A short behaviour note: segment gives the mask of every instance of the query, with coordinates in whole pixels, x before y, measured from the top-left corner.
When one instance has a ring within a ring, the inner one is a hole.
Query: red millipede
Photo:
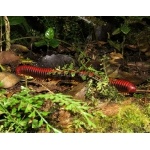
[[[92,78],[93,75],[94,77],[94,73],[83,71],[77,72],[79,71],[64,70],[66,71],[61,70],[57,70],[50,68],[44,68],[33,66],[25,65],[21,65],[23,66],[18,66],[16,69],[16,74],[19,75],[27,75],[37,78],[47,78],[52,76],[56,76],[55,75],[59,77],[66,76],[71,77],[80,76],[78,77],[84,76],[88,76],[86,77]],[[121,79],[114,79],[110,78],[109,81],[110,85],[112,85],[116,87],[118,91],[124,92],[127,93],[135,93],[136,91],[136,86],[132,83],[128,81]],[[74,74],[73,76],[71,75]]]
[[[117,88],[119,91],[127,93],[135,93],[136,91],[136,86],[132,83],[128,81],[121,79],[109,79],[109,83]]]
[[[19,75],[26,75],[31,76],[37,78],[47,78],[48,77],[47,73],[53,72],[53,69],[49,68],[42,68],[34,66],[24,65],[20,66],[19,65],[16,69],[16,74]]]

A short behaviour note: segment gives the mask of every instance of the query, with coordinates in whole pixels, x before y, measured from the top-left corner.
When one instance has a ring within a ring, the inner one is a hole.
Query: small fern
[[[88,105],[82,102],[72,99],[72,97],[67,95],[59,94],[41,94],[35,95],[34,91],[29,90],[28,88],[22,87],[22,89],[20,93],[16,93],[11,97],[10,98],[4,97],[0,100],[0,115],[4,116],[2,118],[0,121],[1,123],[0,128],[1,132],[28,132],[28,130],[32,130],[37,129],[44,126],[46,127],[47,132],[53,132],[57,133],[61,132],[60,130],[52,126],[47,120],[48,115],[53,112],[41,111],[40,108],[42,107],[45,100],[48,100],[57,105],[61,108],[63,106],[65,110],[69,111],[74,114],[78,116],[78,122],[83,122],[86,128],[86,126],[95,128],[96,127],[94,123],[93,124],[91,120],[93,116],[87,112],[90,108]]]

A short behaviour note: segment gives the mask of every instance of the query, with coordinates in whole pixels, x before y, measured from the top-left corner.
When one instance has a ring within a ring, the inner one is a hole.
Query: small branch
[[[2,51],[2,17],[0,17],[0,51]]]
[[[5,32],[6,32],[6,51],[9,51],[10,49],[11,44],[10,43],[10,24],[7,16],[4,16]]]
[[[42,37],[38,36],[31,36],[27,37],[18,38],[11,40],[11,43],[14,43],[16,41],[26,39],[32,39],[33,38],[38,39],[42,39]]]
[[[150,93],[150,90],[147,90],[137,89],[136,93]]]
[[[93,24],[91,25],[95,26],[95,23],[83,16],[77,16],[78,18],[82,20],[88,24]]]

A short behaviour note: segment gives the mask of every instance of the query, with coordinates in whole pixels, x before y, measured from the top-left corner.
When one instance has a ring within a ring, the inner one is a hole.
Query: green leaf
[[[50,128],[48,124],[46,124],[46,129],[49,133],[50,132]]]
[[[41,112],[42,116],[46,116],[51,112]]]
[[[1,81],[0,83],[0,87],[3,87],[3,83]]]
[[[40,40],[42,41],[34,42],[34,45],[37,47],[43,46],[48,44],[47,43],[45,40]]]
[[[113,47],[120,51],[121,49],[121,44],[113,41],[112,40],[108,40],[108,43]]]
[[[28,104],[25,110],[25,113],[30,112],[32,108],[32,105],[30,104]]]
[[[112,34],[112,35],[116,35],[120,33],[122,31],[120,30],[122,29],[118,28],[114,30]]]
[[[3,113],[5,112],[0,110],[0,115],[5,114]]]
[[[32,118],[33,117],[34,119],[35,115],[35,111],[34,111],[27,117]]]
[[[125,25],[122,25],[120,29],[121,29],[121,30],[124,34],[128,34],[130,31],[131,30],[127,24],[123,24]]]
[[[53,28],[50,27],[50,29],[49,27],[45,33],[45,38],[49,39],[50,40],[54,38],[54,32]]]
[[[10,25],[17,25],[21,24],[25,22],[25,18],[22,16],[8,16],[8,18]],[[2,25],[4,25],[4,21],[2,17]]]
[[[43,120],[42,118],[39,122],[38,127],[41,127],[43,124]]]
[[[36,102],[36,108],[40,108],[42,105],[44,101],[40,100],[39,100],[37,101]]]
[[[25,103],[21,101],[18,107],[18,112],[20,109],[21,111],[23,107],[24,110]]]
[[[48,95],[48,98],[52,100],[56,98],[55,97],[52,93],[51,95]]]
[[[9,17],[8,18],[11,26],[12,25],[17,25],[23,23],[24,23],[25,20],[23,16],[11,16]]]
[[[71,72],[71,77],[75,77],[76,74],[73,72]]]
[[[26,17],[20,16],[8,16],[8,21],[9,19],[10,26],[17,25],[23,26],[26,30],[27,31],[31,30],[30,29],[30,27],[27,22],[25,18]],[[2,25],[3,27],[4,25],[4,21],[3,16],[0,20],[0,24],[1,24],[1,20],[2,20]]]
[[[81,76],[82,80],[84,80],[84,81],[88,78],[84,75]]]
[[[39,126],[38,121],[37,119],[33,119],[32,124],[32,128],[38,128],[38,124]]]
[[[27,124],[27,120],[21,120],[19,123],[19,125],[24,126],[28,125]]]
[[[0,115],[4,113],[5,113],[5,110],[2,106],[4,105],[0,104]]]
[[[13,108],[11,112],[11,116],[12,115],[16,114],[16,110],[18,109],[14,108]]]
[[[49,45],[54,48],[58,47],[60,43],[57,39],[52,39],[49,41]]]
[[[22,117],[21,116],[21,113],[17,113],[16,116],[18,118]]]

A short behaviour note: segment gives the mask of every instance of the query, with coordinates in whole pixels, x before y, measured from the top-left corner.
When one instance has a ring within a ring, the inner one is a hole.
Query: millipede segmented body
[[[25,65],[21,65],[23,66],[18,66],[16,69],[16,74],[19,75],[24,75],[31,76],[35,78],[43,78],[41,79],[53,77],[58,78],[66,77],[67,78],[73,78],[79,75],[78,72],[77,72],[73,70],[60,70],[49,68],[45,68],[33,66]]]
[[[16,74],[19,75],[26,75],[31,76],[37,78],[47,78],[48,76],[47,77],[47,73],[52,72],[53,72],[53,69],[49,68],[43,68],[32,66],[26,65],[22,65],[24,66],[18,66],[16,69]]]
[[[95,74],[91,72],[83,71],[67,70],[60,70],[49,68],[44,68],[33,66],[25,65],[21,65],[23,66],[18,66],[16,69],[16,74],[19,75],[26,75],[31,76],[35,78],[42,78],[59,77],[64,77],[71,78],[80,77],[80,79],[84,76],[88,78],[92,78],[97,80],[99,78],[100,80],[100,77],[95,76]],[[120,79],[109,79],[109,84],[115,86],[118,90],[119,91],[127,93],[135,93],[136,91],[136,86],[132,83],[128,81]]]
[[[119,91],[129,93],[135,93],[136,91],[136,86],[132,83],[128,81],[121,79],[109,79],[109,83],[117,88]]]

